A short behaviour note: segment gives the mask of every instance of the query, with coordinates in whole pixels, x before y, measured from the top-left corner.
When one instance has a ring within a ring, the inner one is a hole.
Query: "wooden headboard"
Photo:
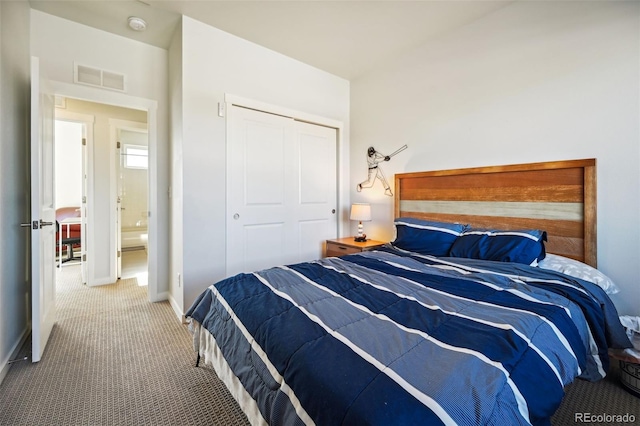
[[[395,217],[411,217],[437,221],[462,223],[481,228],[509,229],[545,229],[548,235],[547,252],[569,257],[597,267],[596,196],[596,159],[576,160],[409,173],[395,174]]]

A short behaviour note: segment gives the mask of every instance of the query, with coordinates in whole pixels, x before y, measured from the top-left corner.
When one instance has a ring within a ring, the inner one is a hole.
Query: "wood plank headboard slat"
[[[467,186],[460,188],[403,188],[401,196],[403,200],[439,200],[468,201],[496,200],[508,198],[513,201],[531,202],[536,201],[575,202],[583,202],[583,186],[581,182],[580,185],[530,186],[529,187],[519,186],[484,187],[475,189],[471,186]],[[476,182],[471,182],[470,185],[478,184]]]

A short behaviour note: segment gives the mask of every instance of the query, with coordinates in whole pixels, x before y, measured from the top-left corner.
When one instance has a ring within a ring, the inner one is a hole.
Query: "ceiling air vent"
[[[74,79],[75,83],[84,84],[97,87],[124,92],[125,90],[125,76],[121,74],[82,65],[76,64],[75,65]]]

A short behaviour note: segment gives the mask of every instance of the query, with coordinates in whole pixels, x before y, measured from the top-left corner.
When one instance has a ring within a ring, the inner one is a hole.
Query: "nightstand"
[[[377,248],[385,244],[383,241],[369,240],[362,242],[358,242],[354,241],[354,237],[346,237],[344,238],[334,239],[326,241],[326,257],[334,257],[357,253]]]

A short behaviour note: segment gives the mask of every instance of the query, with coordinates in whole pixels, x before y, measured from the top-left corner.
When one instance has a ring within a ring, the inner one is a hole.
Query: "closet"
[[[227,124],[228,173],[227,220],[227,275],[258,270],[274,266],[322,258],[324,242],[328,239],[337,237],[337,129],[300,121],[295,119],[233,105],[228,111]]]

